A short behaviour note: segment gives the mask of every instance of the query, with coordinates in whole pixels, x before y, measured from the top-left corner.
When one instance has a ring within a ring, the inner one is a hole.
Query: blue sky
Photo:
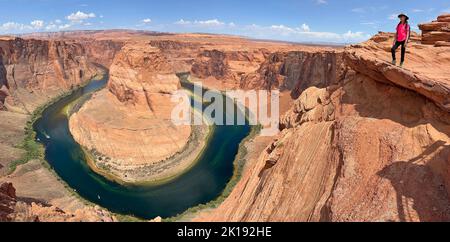
[[[0,0],[0,34],[11,34],[35,32],[73,30],[84,29],[109,29],[118,28],[139,29],[169,32],[194,32],[219,33],[241,35],[255,38],[272,39],[301,42],[338,42],[345,43],[362,41],[378,31],[392,31],[395,27],[398,13],[405,12],[410,15],[413,28],[419,23],[433,20],[438,15],[444,12],[450,12],[450,0],[400,0],[396,1],[388,0],[371,1],[351,0],[192,0],[164,0],[160,1],[152,0]]]

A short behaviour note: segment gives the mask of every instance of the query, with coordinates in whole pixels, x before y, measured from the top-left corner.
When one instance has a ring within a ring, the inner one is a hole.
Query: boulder
[[[426,23],[422,24],[419,25],[419,29],[422,30],[422,44],[429,45],[435,45],[437,41],[438,42],[450,42],[450,16],[449,14],[445,14],[438,17],[437,20],[430,23]],[[441,46],[443,45],[438,45]]]

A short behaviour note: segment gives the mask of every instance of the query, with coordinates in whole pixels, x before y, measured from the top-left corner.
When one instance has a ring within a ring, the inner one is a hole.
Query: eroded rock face
[[[0,186],[0,222],[12,221],[11,220],[10,216],[14,211],[14,206],[16,197],[15,190],[11,183],[5,183]]]
[[[278,89],[292,91],[293,98],[297,98],[301,92],[311,86],[324,87],[336,83],[338,77],[342,60],[340,52],[330,51],[320,51],[316,52],[300,51],[291,51],[289,52],[278,52],[270,55],[256,72],[243,77],[241,81],[241,88],[254,89]]]
[[[203,79],[213,78],[218,81],[233,81],[238,82],[245,75],[254,72],[259,65],[265,60],[270,53],[264,49],[256,49],[252,51],[223,51],[215,49],[210,50],[204,50],[197,56],[192,65],[191,71],[193,76]]]
[[[109,68],[114,60],[116,54],[120,51],[124,44],[122,41],[108,40],[91,40],[81,40],[75,41],[82,45],[85,50],[87,56],[89,61],[104,66],[102,67]]]
[[[64,212],[64,211],[54,206],[33,202],[22,201],[21,199],[16,197],[15,189],[11,183],[3,183],[0,187],[0,222],[113,222],[117,220],[108,212],[98,207],[92,208],[85,208],[76,210],[73,214]]]
[[[82,83],[90,79],[101,72],[99,68],[90,63],[83,47],[77,43],[53,40],[26,40],[18,38],[6,40],[0,40],[0,97],[1,107],[14,111],[27,113],[32,111],[49,99]]]
[[[148,170],[158,164],[163,164],[174,156],[185,150],[188,141],[194,131],[189,126],[177,127],[172,124],[170,116],[175,104],[170,101],[171,94],[180,88],[179,80],[174,73],[192,71],[193,77],[211,80],[213,85],[219,83],[219,89],[232,88],[238,87],[241,76],[255,71],[269,54],[269,50],[262,47],[285,49],[290,49],[296,47],[280,44],[251,42],[243,39],[217,36],[213,38],[209,36],[195,35],[178,39],[165,36],[147,41],[129,41],[116,56],[110,70],[110,79],[108,83],[108,90],[103,90],[94,95],[92,99],[85,104],[82,109],[71,117],[70,124],[71,131],[76,140],[85,147],[100,156],[100,162],[123,181],[133,182],[140,179],[145,179],[149,174],[135,171],[144,169]],[[158,173],[161,169],[154,168],[150,173]],[[242,46],[242,50],[236,50],[237,45]],[[222,82],[232,85],[221,85]]]
[[[226,54],[220,51],[216,50],[206,50],[201,53],[192,67],[192,71],[193,75],[203,79],[210,77],[213,77],[217,79],[227,79],[225,78],[233,79],[230,72],[228,62],[226,58]]]
[[[450,111],[450,69],[448,66],[450,56],[450,52],[447,48],[422,45],[416,42],[411,43],[407,52],[406,60],[404,69],[396,67],[390,64],[391,57],[388,54],[392,44],[392,38],[382,33],[372,39],[360,45],[357,45],[347,48],[344,54],[344,58],[346,63],[349,67],[378,81],[390,84],[394,84],[421,94],[433,101],[439,106],[446,110]],[[385,36],[384,41],[380,41],[381,36]]]
[[[324,88],[312,87],[303,91],[291,109],[281,120],[281,133],[257,160],[250,161],[246,172],[227,200],[215,211],[199,215],[195,220],[201,221],[450,221],[450,179],[448,170],[450,166],[450,114],[445,103],[446,98],[442,91],[447,84],[448,71],[443,65],[449,65],[447,54],[444,49],[412,43],[405,70],[387,63],[393,35],[379,34],[366,43],[346,48],[344,53],[345,69],[336,83],[322,84]],[[427,71],[421,65],[428,67],[435,65],[426,61],[437,57],[442,63]]]
[[[70,118],[70,128],[74,137],[80,144],[101,157],[99,162],[104,163],[113,174],[123,181],[134,182],[147,177],[142,175],[138,177],[137,169],[164,161],[183,149],[187,143],[191,134],[191,126],[175,126],[171,121],[171,113],[175,106],[171,101],[171,94],[180,88],[179,80],[164,54],[157,48],[146,42],[127,44],[117,55],[110,69],[110,78],[107,89],[103,90],[96,94],[75,114]]]
[[[445,15],[438,16],[437,20],[430,23],[426,23],[418,25],[421,31],[422,29],[422,44],[440,46],[450,46],[450,14],[443,14]]]

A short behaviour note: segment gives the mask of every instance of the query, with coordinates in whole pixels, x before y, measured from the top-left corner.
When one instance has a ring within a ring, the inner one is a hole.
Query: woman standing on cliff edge
[[[400,19],[400,23],[397,26],[396,33],[393,46],[391,50],[392,54],[392,64],[396,65],[396,51],[400,45],[401,47],[401,60],[400,67],[404,67],[403,66],[405,60],[406,48],[409,41],[410,35],[410,27],[408,23],[409,18],[406,14],[401,14],[397,17]]]

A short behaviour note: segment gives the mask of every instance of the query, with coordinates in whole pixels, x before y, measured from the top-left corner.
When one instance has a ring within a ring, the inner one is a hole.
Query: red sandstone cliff
[[[45,40],[40,40],[15,38],[7,40],[0,40],[0,95],[1,107],[6,108],[12,111],[23,112],[30,112],[49,99],[82,83],[90,79],[97,74],[100,73],[100,69],[91,63],[89,59],[88,54],[82,45],[71,41]]]
[[[101,209],[85,205],[70,194],[51,173],[42,167],[41,161],[30,161],[24,171],[7,177],[2,177],[9,171],[11,162],[20,159],[24,152],[19,147],[20,143],[24,137],[23,130],[30,113],[35,109],[55,97],[89,80],[96,75],[104,72],[99,65],[108,66],[116,51],[122,44],[109,41],[87,41],[30,39],[14,38],[0,38],[0,181],[15,179],[14,183],[19,187],[21,194],[28,192],[32,194],[33,199],[22,199],[16,197],[11,185],[2,185],[8,191],[0,196],[0,220],[31,221],[113,221],[112,215]],[[54,202],[69,212],[65,212],[45,202],[37,202],[42,200]],[[55,199],[55,197],[63,197],[63,199]],[[35,196],[39,198],[33,200]]]
[[[426,23],[418,25],[421,31],[422,29],[422,44],[440,46],[450,46],[450,14],[445,14],[440,16],[434,21],[430,23]]]
[[[390,57],[389,50],[392,35],[380,34],[365,43],[349,47],[343,52],[344,67],[335,84],[313,79],[302,80],[320,87],[312,87],[302,92],[292,108],[281,120],[282,132],[258,159],[249,162],[245,174],[229,197],[219,208],[210,213],[201,214],[196,220],[207,221],[450,221],[450,172],[450,116],[448,105],[450,74],[448,69],[450,53],[449,48],[426,46],[416,43],[411,43],[405,70],[389,64]],[[268,80],[273,80],[273,73],[282,73],[278,71],[268,71],[268,76],[258,78],[264,88]]]
[[[197,220],[210,221],[450,221],[449,193],[450,189],[449,168],[450,158],[449,71],[450,49],[419,44],[420,38],[415,35],[409,49],[405,70],[389,64],[392,34],[381,33],[365,43],[351,46],[342,51],[329,50],[252,42],[234,38],[186,35],[156,36],[144,46],[131,44],[123,49],[112,65],[109,89],[101,92],[81,110],[77,118],[80,124],[71,124],[75,138],[88,147],[99,147],[115,155],[128,157],[132,154],[153,157],[153,153],[146,153],[147,146],[156,149],[173,146],[174,140],[153,145],[153,133],[159,134],[164,122],[146,128],[139,125],[153,119],[153,114],[164,111],[152,108],[152,103],[163,107],[167,100],[162,98],[176,86],[170,77],[174,72],[192,70],[195,76],[246,88],[279,88],[290,91],[296,100],[290,110],[281,120],[282,132],[257,159],[249,160],[245,174],[230,196],[217,210],[200,216]],[[45,88],[53,87],[52,83],[75,83],[80,80],[73,74],[82,69],[90,70],[89,57],[107,66],[109,59],[92,53],[97,47],[79,49],[77,42],[53,41],[15,40],[36,47],[38,53],[46,53],[49,44],[59,57],[55,59],[30,51],[23,54],[14,48],[2,49],[2,55],[9,58],[0,58],[0,103],[22,93],[10,87],[21,73],[15,71],[18,65],[21,70],[42,70],[42,66],[50,66],[52,70],[64,63],[64,72],[51,71],[50,80],[44,78],[26,85],[19,90],[33,90],[47,82]],[[28,58],[42,64],[26,65]],[[438,23],[447,21],[446,16],[438,18]],[[0,41],[3,46],[13,40]],[[67,79],[57,78],[65,72]],[[14,202],[10,195],[5,203]],[[245,49],[236,52],[236,45]],[[106,56],[116,56],[112,51]],[[78,69],[77,65],[86,65]]]
[[[76,113],[70,118],[70,128],[75,140],[92,152],[100,154],[109,159],[99,159],[96,163],[98,167],[108,167],[107,172],[119,179],[126,182],[147,181],[154,178],[156,171],[149,168],[165,161],[184,149],[191,135],[191,126],[174,126],[171,120],[171,113],[175,106],[171,99],[171,95],[181,87],[180,82],[171,64],[163,52],[147,42],[133,42],[124,46],[115,58],[110,69],[110,78],[107,88],[97,93]],[[169,172],[169,169],[160,168],[160,173]],[[183,163],[181,169],[185,169],[189,164]]]
[[[79,222],[113,222],[117,220],[108,212],[99,208],[90,208],[80,209],[73,213],[67,213],[57,207],[51,206],[37,202],[27,202],[26,199],[21,199],[16,196],[16,191],[11,183],[4,183],[0,185],[0,222]]]
[[[299,94],[309,87],[313,86],[320,87],[325,87],[337,82],[337,77],[340,70],[342,59],[341,51],[291,51],[289,52],[280,52],[274,53],[267,57],[265,61],[256,72],[244,76],[241,81],[241,88],[252,89],[279,89],[283,91],[292,91],[293,98],[297,98]]]

